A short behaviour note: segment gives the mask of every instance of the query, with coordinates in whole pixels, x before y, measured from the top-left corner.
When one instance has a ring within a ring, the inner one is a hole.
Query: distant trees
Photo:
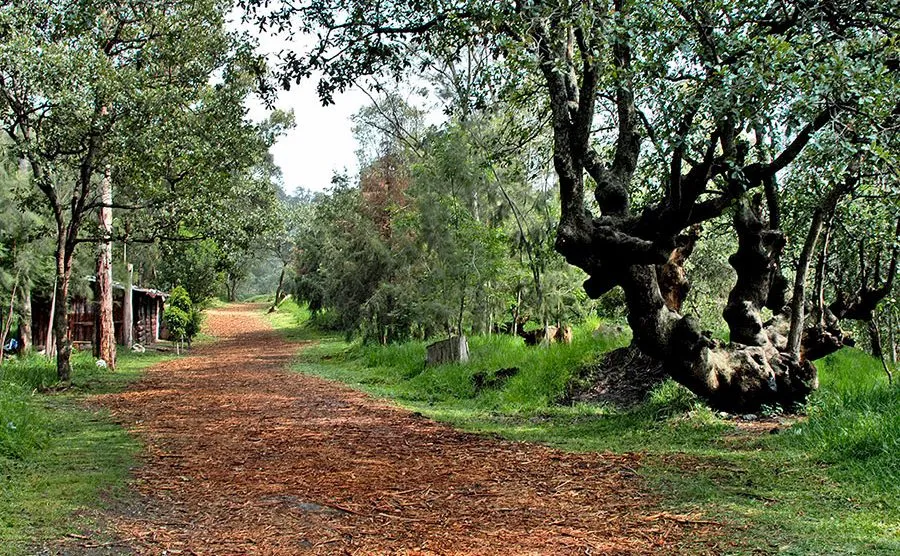
[[[582,317],[590,305],[585,295],[572,294],[578,273],[551,250],[555,224],[552,194],[529,181],[515,161],[491,160],[492,153],[472,137],[475,127],[482,136],[490,133],[490,120],[463,122],[452,120],[440,128],[427,128],[419,123],[417,112],[396,95],[389,94],[360,111],[356,119],[364,166],[357,186],[344,176],[336,180],[330,191],[313,199],[306,209],[308,216],[296,236],[295,292],[327,325],[383,343],[410,338],[437,337],[455,333],[518,332],[526,321],[542,326]],[[533,287],[535,269],[540,287]]]

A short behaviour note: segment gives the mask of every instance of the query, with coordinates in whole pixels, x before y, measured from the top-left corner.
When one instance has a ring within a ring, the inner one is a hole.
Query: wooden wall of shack
[[[150,345],[161,339],[167,339],[168,335],[163,322],[164,302],[165,296],[161,292],[134,287],[132,296],[133,310],[133,339],[135,344]],[[70,298],[69,323],[70,338],[74,343],[89,344],[94,342],[97,317],[97,305],[94,299],[81,295],[77,295]],[[50,317],[51,303],[48,297],[34,296],[32,302],[32,316],[33,344],[38,347],[45,346]],[[124,288],[116,284],[114,288],[114,303],[113,314],[116,340],[119,345],[124,344],[123,313]]]

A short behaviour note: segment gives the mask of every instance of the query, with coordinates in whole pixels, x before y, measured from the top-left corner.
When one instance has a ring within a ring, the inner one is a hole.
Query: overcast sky
[[[357,148],[352,134],[350,117],[366,104],[368,99],[362,91],[354,90],[335,95],[335,104],[326,107],[322,106],[316,93],[316,79],[312,78],[291,87],[291,91],[281,91],[275,107],[286,111],[293,110],[297,125],[279,140],[271,150],[276,162],[283,171],[284,190],[291,194],[302,188],[319,191],[329,186],[334,172],[347,170],[354,174],[358,171],[355,152]],[[256,33],[260,43],[260,50],[269,56],[271,66],[276,63],[276,55],[281,49],[298,47],[282,39]],[[257,99],[250,101],[250,116],[257,121],[266,117],[268,112]],[[235,22],[236,16],[232,17],[232,25],[242,27]],[[244,27],[254,32],[254,28]]]
[[[274,108],[294,112],[296,126],[283,136],[271,149],[276,164],[282,168],[284,189],[289,193],[295,193],[300,189],[321,191],[329,187],[335,172],[347,172],[353,179],[359,172],[356,153],[358,147],[353,137],[351,117],[372,101],[364,91],[354,88],[342,94],[334,93],[334,104],[323,108],[316,92],[317,78],[314,76],[290,87],[289,91],[281,90]],[[267,55],[271,67],[276,67],[279,51],[293,49],[302,50],[304,42],[308,48],[312,39],[301,37],[298,42],[291,42],[282,37],[260,34],[256,28],[239,24],[236,13],[232,16],[230,25],[248,31],[259,39],[259,51]],[[426,124],[437,125],[444,119],[443,113],[436,101],[423,97],[421,91],[431,90],[431,84],[419,78],[412,78],[413,84],[401,86],[401,93],[408,102],[424,110]],[[249,102],[250,115],[256,122],[265,119],[270,112],[255,98]]]
[[[293,110],[296,118],[296,127],[288,131],[271,149],[275,162],[282,168],[285,191],[293,193],[300,188],[319,191],[329,186],[333,172],[347,170],[354,174],[358,171],[355,152],[357,147],[352,135],[350,117],[364,105],[367,99],[362,92],[354,90],[335,97],[335,104],[325,107],[321,106],[315,91],[315,81],[311,80],[294,87],[289,91],[281,91],[276,107],[283,110]],[[264,118],[268,112],[255,100],[251,106],[251,115],[256,121]]]

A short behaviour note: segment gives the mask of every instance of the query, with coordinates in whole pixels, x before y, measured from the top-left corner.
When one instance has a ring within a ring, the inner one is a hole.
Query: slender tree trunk
[[[31,350],[33,333],[32,330],[32,314],[31,287],[28,280],[24,280],[20,289],[21,294],[19,316],[20,314],[20,335],[21,343],[20,350],[22,354],[27,353]]]
[[[277,306],[279,305],[284,294],[283,285],[284,287],[284,280],[286,272],[286,268],[287,267],[283,266],[280,273],[275,295],[274,305]]]
[[[44,350],[43,351],[44,355],[49,358],[52,354],[54,341],[53,334],[56,310],[56,287],[54,286],[51,296],[51,302],[48,323],[46,333]]]
[[[238,279],[233,275],[229,274],[226,278],[226,294],[229,302],[236,302],[236,291]]]
[[[522,297],[522,291],[520,286],[516,292],[516,303],[513,316],[513,322],[511,330],[511,336],[518,336],[518,329],[520,316],[520,312]]]
[[[822,249],[820,252],[816,267],[814,282],[815,294],[815,311],[814,315],[815,325],[820,328],[824,328],[825,324],[825,276],[827,272],[828,258],[831,235],[833,223],[833,215],[830,215],[825,229]]]
[[[57,273],[55,287],[55,293],[56,305],[53,320],[53,333],[55,337],[57,362],[57,377],[62,382],[68,382],[71,377],[71,360],[72,344],[68,334],[68,295],[70,282],[72,258],[65,246],[65,233],[61,232],[57,252]]]
[[[888,378],[889,385],[893,383],[893,376],[885,358],[881,336],[880,329],[877,318],[873,315],[872,319],[867,322],[867,326],[870,337],[870,342],[872,354],[875,357],[879,359]]]
[[[457,323],[457,335],[462,336],[463,323],[465,302],[465,289],[460,296],[459,311]]]
[[[898,362],[898,347],[896,339],[896,334],[898,323],[896,317],[896,310],[893,306],[889,312],[889,337],[891,345],[891,358],[892,364],[896,366]]]
[[[134,272],[132,264],[128,263],[126,266],[126,279],[123,300],[123,320],[122,324],[123,330],[123,343],[126,348],[130,350],[134,343],[134,328],[133,305],[133,278]]]
[[[13,320],[18,284],[21,271],[17,270],[10,297],[9,309],[0,334],[0,363],[1,365],[4,357],[3,347],[6,345],[7,338],[11,329],[12,320]]]
[[[116,341],[114,325],[114,313],[112,274],[112,244],[111,240],[112,230],[112,190],[110,174],[110,169],[107,165],[101,184],[101,197],[103,205],[100,210],[99,220],[101,232],[105,238],[99,242],[97,260],[98,325],[96,337],[95,356],[107,363],[107,367],[111,370],[115,370],[116,350]]]
[[[791,319],[786,352],[798,360],[800,357],[801,340],[804,327],[806,289],[806,282],[809,271],[810,263],[823,227],[824,217],[822,209],[817,208],[813,216],[812,222],[798,262],[791,304]]]

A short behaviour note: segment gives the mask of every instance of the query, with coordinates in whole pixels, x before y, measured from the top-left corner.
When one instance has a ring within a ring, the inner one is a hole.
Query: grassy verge
[[[563,407],[554,405],[574,367],[601,352],[626,342],[627,338],[594,337],[589,326],[577,331],[574,345],[537,349],[524,347],[518,339],[499,337],[470,339],[471,364],[423,368],[425,344],[416,342],[386,347],[365,347],[309,328],[305,310],[289,303],[269,318],[273,325],[295,340],[316,340],[316,344],[304,350],[295,370],[343,382],[380,397],[392,399],[402,406],[469,431],[494,433],[510,439],[543,443],[574,451],[644,452],[643,474],[671,511],[701,513],[733,524],[735,533],[716,548],[724,553],[841,554],[900,554],[900,388],[889,386],[878,364],[860,351],[845,350],[819,363],[822,387],[810,403],[806,419],[784,421],[774,419],[748,426],[712,412],[681,387],[669,381],[656,390],[643,405],[629,411],[586,405]],[[518,375],[483,389],[476,389],[472,376],[482,372],[489,380],[496,369],[519,366]]]
[[[106,505],[122,493],[138,444],[103,411],[88,408],[82,403],[87,395],[118,391],[140,376],[144,368],[166,358],[158,354],[139,354],[124,352],[118,356],[118,366],[115,372],[97,368],[88,354],[77,354],[74,359],[72,386],[64,390],[55,390],[55,368],[52,362],[38,356],[6,363],[0,369],[0,555],[24,554],[36,545],[91,526],[91,510]]]

